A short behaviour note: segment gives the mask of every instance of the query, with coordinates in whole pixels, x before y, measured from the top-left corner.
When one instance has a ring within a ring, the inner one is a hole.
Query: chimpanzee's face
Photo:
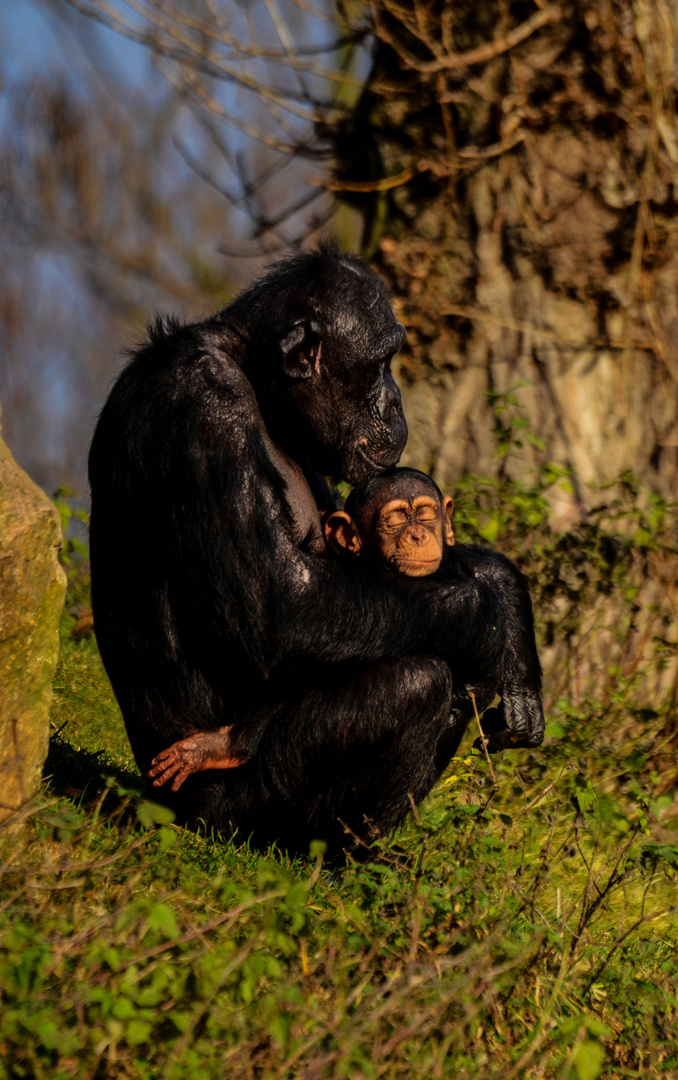
[[[427,477],[413,474],[413,470],[403,469],[389,472],[371,480],[361,491],[355,488],[346,505],[347,509],[331,513],[325,523],[325,535],[328,545],[339,554],[347,553],[388,566],[408,576],[427,576],[436,572],[440,566],[446,547],[454,545],[454,534],[451,523],[453,501],[450,496],[442,496],[436,485]]]
[[[290,407],[306,457],[317,471],[355,484],[396,464],[406,444],[407,428],[402,409],[400,392],[391,373],[391,361],[405,341],[406,331],[395,319],[381,279],[362,264],[352,265],[341,262],[339,266],[336,301],[318,305],[313,318],[298,324],[283,342],[283,371],[287,377],[285,389],[287,412]]]

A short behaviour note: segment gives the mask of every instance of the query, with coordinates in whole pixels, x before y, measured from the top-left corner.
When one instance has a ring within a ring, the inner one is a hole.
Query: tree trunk
[[[378,44],[371,75],[353,119],[338,139],[338,177],[345,195],[363,214],[365,248],[392,285],[397,310],[408,331],[408,344],[400,359],[400,377],[411,436],[404,461],[431,471],[443,488],[452,488],[463,471],[520,478],[553,461],[571,471],[571,484],[554,484],[550,494],[553,517],[560,523],[578,516],[600,498],[593,489],[630,469],[644,485],[673,497],[678,490],[678,144],[675,108],[678,7],[674,0],[573,0],[559,4],[443,0],[434,6],[380,0],[373,6]],[[497,437],[512,453],[497,456]]]

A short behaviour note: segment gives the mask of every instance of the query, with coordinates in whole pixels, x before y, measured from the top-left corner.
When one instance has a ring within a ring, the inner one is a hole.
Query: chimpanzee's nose
[[[427,530],[422,525],[414,524],[407,529],[407,538],[410,542],[419,546],[423,545],[427,539]]]

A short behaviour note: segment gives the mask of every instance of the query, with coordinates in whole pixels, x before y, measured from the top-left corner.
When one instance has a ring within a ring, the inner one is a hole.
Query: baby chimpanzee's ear
[[[453,509],[453,498],[448,495],[442,497],[443,523],[443,534],[445,542],[448,546],[453,546],[455,542],[454,532],[451,521]]]
[[[357,555],[360,551],[362,546],[359,534],[350,515],[343,511],[335,511],[327,518],[324,528],[326,542],[331,549],[340,554],[344,552]]]

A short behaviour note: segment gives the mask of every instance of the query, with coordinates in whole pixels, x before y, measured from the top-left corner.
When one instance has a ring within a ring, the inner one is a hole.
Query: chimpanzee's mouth
[[[384,452],[383,460],[379,461],[369,455],[364,448],[366,441],[361,439],[356,444],[354,448],[357,455],[367,464],[377,472],[383,472],[390,468],[398,461],[398,451],[391,448]]]
[[[396,566],[425,567],[439,564],[440,560],[439,558],[424,560],[405,559],[396,557],[392,560]]]
[[[383,471],[385,467],[384,465],[378,463],[367,454],[360,443],[356,445],[357,454],[369,465],[376,471]]]

